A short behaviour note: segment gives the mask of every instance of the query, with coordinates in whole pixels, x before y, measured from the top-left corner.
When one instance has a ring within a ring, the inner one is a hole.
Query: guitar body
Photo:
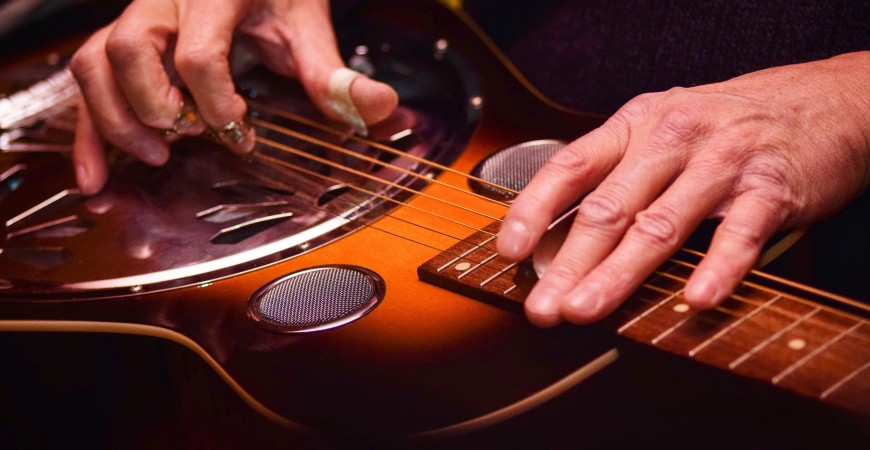
[[[677,443],[684,434],[689,440],[713,429],[730,434],[729,423],[745,426],[752,420],[768,420],[769,431],[743,429],[721,442],[759,435],[767,447],[794,423],[818,425],[818,435],[786,442],[817,443],[831,438],[845,445],[866,442],[866,420],[783,392],[767,390],[714,369],[689,367],[678,359],[628,347],[618,361],[614,345],[625,343],[594,327],[564,327],[541,331],[528,324],[516,303],[490,304],[419,280],[417,269],[456,241],[445,237],[471,234],[465,225],[445,223],[422,211],[445,210],[433,197],[463,204],[471,211],[452,211],[454,221],[482,228],[492,221],[477,213],[500,218],[505,208],[486,199],[467,195],[467,179],[451,171],[438,171],[439,184],[430,184],[383,216],[347,234],[276,260],[241,265],[232,273],[223,272],[176,285],[165,280],[133,289],[86,290],[49,293],[36,286],[28,293],[3,294],[0,304],[0,331],[17,333],[5,343],[19,349],[32,337],[34,352],[25,358],[32,361],[69,341],[80,352],[130,345],[158,367],[184,368],[166,403],[186,402],[171,419],[208,424],[206,434],[219,435],[242,427],[221,422],[257,423],[242,440],[206,439],[209,445],[240,446],[264,438],[273,445],[356,446],[361,442],[400,446],[514,444],[516,435],[535,443],[534,433],[543,433],[548,444],[610,443],[636,445],[647,439],[640,435],[618,435],[624,429],[639,429],[654,442]],[[434,42],[443,38],[479,83],[479,100],[462,140],[449,168],[466,174],[490,154],[515,144],[544,138],[570,140],[600,124],[603,118],[568,111],[542,98],[458,15],[436,2],[379,1],[365,7],[360,17],[380,27],[392,27]],[[276,332],[259,326],[249,317],[249,299],[263,286],[286,275],[321,266],[361,267],[380,276],[386,289],[381,303],[362,318],[329,330],[297,334]],[[130,371],[131,356],[116,357],[108,366],[137,377],[125,389],[136,390],[156,375],[145,367]],[[197,446],[192,429],[169,425],[155,429],[189,436],[185,445],[173,440],[169,446]],[[1,216],[6,221],[23,210],[12,193],[6,199]],[[130,437],[147,440],[149,421],[136,419]],[[58,178],[48,184],[73,187],[71,169],[60,166]],[[709,401],[722,412],[694,411]],[[419,226],[444,234],[420,237]],[[151,436],[155,443],[167,444],[166,437]],[[830,427],[845,423],[845,433]],[[721,427],[703,421],[723,420]],[[141,388],[150,395],[161,389]],[[130,217],[131,227],[143,218]],[[725,382],[720,392],[710,388]],[[6,384],[7,394],[17,388]]]

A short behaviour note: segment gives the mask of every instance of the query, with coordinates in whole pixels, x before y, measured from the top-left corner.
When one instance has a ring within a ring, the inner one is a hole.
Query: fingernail
[[[573,316],[578,316],[584,319],[597,313],[602,299],[599,292],[591,290],[583,290],[576,294],[568,301],[567,306]]]
[[[83,195],[90,195],[94,193],[91,179],[90,174],[87,168],[84,164],[80,163],[76,163],[74,167],[75,167],[75,171],[77,183]]]
[[[546,290],[535,292],[526,300],[526,310],[535,314],[545,316],[558,314],[559,306],[559,299],[556,292],[547,288]]]
[[[685,288],[683,295],[687,302],[693,306],[700,308],[706,308],[718,303],[721,299],[721,295],[718,277],[711,271],[703,271],[692,278]]]
[[[141,141],[130,145],[129,152],[135,155],[147,164],[154,166],[159,166],[165,164],[168,159],[168,152],[165,147],[150,141]]]
[[[373,80],[364,76],[360,76],[355,80],[351,86],[351,98],[359,113],[365,123],[370,124],[377,123],[387,118],[396,108],[398,104],[398,95],[390,86],[384,83]]]
[[[528,228],[523,222],[514,220],[504,222],[498,234],[498,246],[502,254],[508,257],[520,257],[524,254],[530,240],[530,232]]]

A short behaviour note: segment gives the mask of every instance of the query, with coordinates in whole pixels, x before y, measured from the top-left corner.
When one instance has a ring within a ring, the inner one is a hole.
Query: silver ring
[[[222,129],[216,133],[221,142],[227,145],[237,145],[243,142],[251,128],[251,127],[246,117],[239,118],[241,119],[231,121],[222,127]]]

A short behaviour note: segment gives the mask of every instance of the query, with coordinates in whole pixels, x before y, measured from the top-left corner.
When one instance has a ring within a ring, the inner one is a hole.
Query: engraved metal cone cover
[[[68,107],[26,128],[5,130],[0,138],[0,297],[21,298],[25,296],[58,298],[115,295],[168,288],[202,282],[268,264],[325,243],[367,223],[397,205],[379,196],[401,197],[409,194],[380,180],[410,186],[421,181],[399,169],[422,173],[432,170],[405,154],[449,163],[472,131],[476,114],[466,110],[470,74],[459,74],[445,61],[432,58],[430,44],[367,33],[371,61],[377,69],[376,77],[396,87],[403,103],[392,117],[371,129],[369,139],[351,138],[345,125],[327,120],[310,104],[300,87],[257,68],[239,81],[239,90],[252,99],[250,106],[257,135],[280,145],[258,144],[257,153],[265,158],[241,158],[204,139],[185,139],[174,144],[169,164],[155,169],[115,151],[108,185],[96,196],[82,197],[76,189],[69,152],[75,113]],[[375,159],[367,161],[332,150],[333,145]],[[381,151],[379,144],[400,150],[399,156]],[[286,152],[288,147],[316,158]],[[345,37],[352,49],[359,41]],[[307,138],[286,134],[284,128]],[[355,187],[380,194],[375,196]]]

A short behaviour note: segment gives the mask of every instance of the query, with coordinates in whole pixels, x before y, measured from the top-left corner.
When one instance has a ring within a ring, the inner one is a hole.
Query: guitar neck
[[[709,310],[694,310],[683,300],[682,291],[699,255],[689,251],[681,251],[649,277],[605,324],[622,336],[741,375],[760,380],[870,417],[870,326],[865,306],[754,272],[723,304]],[[497,225],[493,224],[450,248],[418,268],[421,280],[488,302],[522,302],[537,280],[529,263],[512,263],[499,256],[494,248]]]

